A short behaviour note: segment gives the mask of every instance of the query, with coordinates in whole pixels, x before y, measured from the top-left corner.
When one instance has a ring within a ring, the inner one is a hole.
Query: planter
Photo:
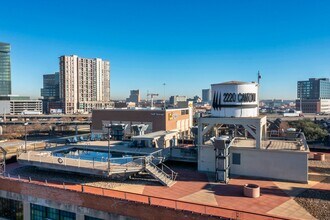
[[[325,154],[323,153],[314,153],[314,160],[325,161]]]
[[[244,187],[244,196],[252,198],[256,198],[260,197],[260,187],[258,185],[254,184],[245,184]]]

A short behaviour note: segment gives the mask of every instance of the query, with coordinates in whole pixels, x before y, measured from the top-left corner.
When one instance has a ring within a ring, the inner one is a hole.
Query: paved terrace
[[[32,182],[43,184],[46,178],[49,186],[75,190],[81,192],[82,188],[84,192],[141,202],[151,205],[165,206],[166,207],[187,210],[199,213],[204,213],[236,219],[256,219],[275,218],[277,217],[285,219],[329,219],[330,215],[330,189],[329,185],[330,171],[330,154],[327,154],[327,161],[321,163],[311,160],[309,166],[313,166],[310,172],[310,179],[308,184],[284,182],[240,177],[232,178],[227,185],[212,182],[212,178],[203,173],[198,172],[191,168],[183,167],[171,166],[179,175],[176,183],[170,188],[162,186],[155,182],[150,181],[146,181],[147,177],[139,179],[133,179],[122,182],[108,181],[91,177],[74,176],[71,174],[66,174],[36,170],[31,170],[27,167],[19,167],[18,163],[8,165],[7,170],[13,179],[18,179],[17,175],[31,175]],[[258,184],[261,188],[261,197],[257,198],[247,198],[242,196],[242,186],[248,183]],[[302,195],[307,191],[317,192],[306,198]],[[326,195],[320,200],[316,195]]]
[[[278,140],[274,139],[276,140],[263,140],[261,143],[261,149],[274,150],[280,150],[299,151],[305,151],[305,149],[304,144],[299,142],[299,141],[279,140]],[[232,145],[234,147],[251,148],[255,148],[256,144],[256,141],[253,139],[235,139]]]

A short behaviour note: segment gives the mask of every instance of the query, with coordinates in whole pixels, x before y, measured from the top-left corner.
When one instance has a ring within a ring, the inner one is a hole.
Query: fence
[[[39,163],[52,164],[60,166],[68,166],[80,168],[86,168],[95,170],[108,171],[108,163],[107,159],[103,161],[98,158],[90,158],[91,160],[84,159],[78,158],[63,157],[55,156],[51,155],[51,153],[46,151],[44,152],[39,152],[29,151],[26,153],[21,153],[19,157],[20,160],[25,160],[29,162],[35,162]],[[121,158],[110,158],[110,172],[116,172],[122,170],[138,169],[136,170],[142,169],[143,165],[144,157],[125,157]]]
[[[123,200],[134,202],[142,203],[147,205],[163,207],[183,211],[188,211],[194,213],[212,216],[234,219],[252,219],[256,220],[260,219],[271,219],[275,220],[280,219],[290,219],[272,215],[255,213],[244,211],[240,211],[232,209],[209,205],[182,201],[177,200],[145,195],[134,193],[116,190],[97,187],[74,183],[62,182],[58,182],[54,181],[50,182],[46,180],[31,179],[31,177],[14,176],[7,174],[6,177],[0,177],[0,179],[8,179],[12,181],[30,182],[28,183],[33,184],[73,191],[81,193],[86,193],[108,197]]]

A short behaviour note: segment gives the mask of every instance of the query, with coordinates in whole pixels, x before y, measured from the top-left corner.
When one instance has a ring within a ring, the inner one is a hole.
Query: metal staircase
[[[163,163],[159,164],[161,165],[161,168],[156,165],[152,162],[152,157],[146,157],[145,162],[145,170],[150,174],[156,179],[164,185],[169,187],[173,185],[176,181],[175,182],[178,173],[175,172],[164,164]]]

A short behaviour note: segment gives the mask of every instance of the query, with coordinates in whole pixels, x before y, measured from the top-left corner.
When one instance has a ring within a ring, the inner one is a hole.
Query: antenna
[[[261,76],[259,69],[258,71],[258,80],[257,81],[259,86],[260,82]]]
[[[258,84],[257,93],[258,91],[257,98],[257,113],[259,116],[259,111],[260,99],[259,95],[260,83],[261,75],[259,69],[258,72],[258,81],[257,79]]]

